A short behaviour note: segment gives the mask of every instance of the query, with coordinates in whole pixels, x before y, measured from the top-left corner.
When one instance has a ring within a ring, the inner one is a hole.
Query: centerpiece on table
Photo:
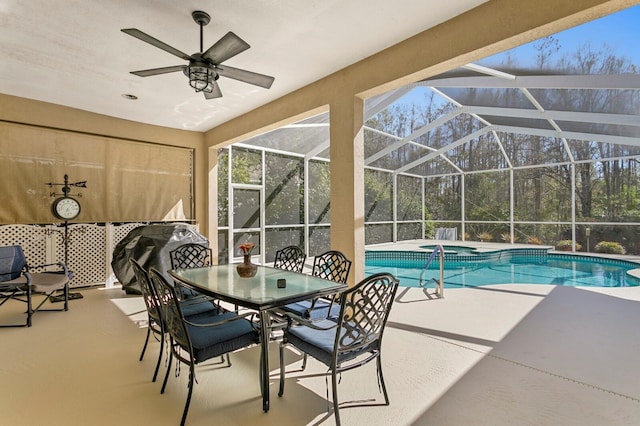
[[[252,277],[256,275],[257,270],[257,266],[251,263],[251,253],[255,246],[255,244],[251,242],[246,242],[239,246],[242,252],[243,258],[243,263],[238,264],[236,268],[238,273],[240,277]]]

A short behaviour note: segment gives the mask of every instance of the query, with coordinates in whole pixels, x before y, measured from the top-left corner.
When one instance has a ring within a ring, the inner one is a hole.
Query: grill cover
[[[167,270],[171,269],[170,252],[183,244],[196,243],[208,246],[208,241],[205,237],[194,230],[188,224],[156,224],[137,227],[129,232],[116,246],[114,250],[111,265],[116,277],[127,294],[141,294],[140,286],[137,282],[129,258],[133,257],[146,269],[153,267],[159,271],[172,283],[172,278],[167,274]]]

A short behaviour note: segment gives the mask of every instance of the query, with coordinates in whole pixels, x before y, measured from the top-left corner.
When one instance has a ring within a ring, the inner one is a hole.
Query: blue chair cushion
[[[181,299],[186,299],[194,297],[199,297],[203,295],[194,290],[180,285],[175,287],[179,290],[178,291],[179,295]]]
[[[187,299],[180,302],[180,307],[185,318],[189,319],[189,318],[203,314],[208,315],[217,315],[223,312],[209,299],[197,300]]]
[[[328,319],[314,321],[315,325],[327,330],[319,330],[303,325],[292,326],[287,332],[287,341],[301,350],[307,353],[329,367],[331,364],[333,355],[337,329],[337,325],[335,321]],[[338,364],[353,359],[366,352],[369,352],[377,348],[378,342],[376,339],[372,344],[347,352],[340,352],[337,359]],[[341,339],[344,339],[343,344],[349,345],[355,341],[352,337],[345,337],[344,327],[341,331]],[[357,337],[357,334],[352,329],[352,333]]]
[[[325,299],[317,299],[314,305],[311,300],[305,300],[288,304],[283,307],[283,310],[291,312],[301,317],[309,319],[313,321],[330,318],[331,317],[337,317],[340,311],[340,307],[339,303],[331,303]]]
[[[194,352],[195,362],[196,363],[233,351],[258,342],[258,332],[247,319],[240,319],[217,326],[211,327],[199,327],[187,324],[187,330],[190,336]],[[238,315],[234,312],[228,312],[218,315],[199,315],[188,320],[197,324],[212,324]]]
[[[4,246],[0,248],[0,281],[8,281],[19,278],[26,264],[25,254],[20,246]]]

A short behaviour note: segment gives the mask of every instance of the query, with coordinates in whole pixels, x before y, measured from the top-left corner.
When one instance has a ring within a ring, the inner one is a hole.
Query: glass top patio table
[[[208,267],[170,270],[169,274],[184,285],[202,293],[237,305],[258,311],[260,316],[261,360],[261,387],[263,399],[263,409],[266,413],[269,408],[269,366],[268,354],[270,310],[301,300],[305,300],[337,293],[347,288],[346,284],[338,283],[306,274],[282,270],[265,266],[257,265],[257,272],[254,277],[246,278],[240,277],[236,271],[237,264],[227,264]],[[278,279],[285,279],[286,287],[278,288]]]

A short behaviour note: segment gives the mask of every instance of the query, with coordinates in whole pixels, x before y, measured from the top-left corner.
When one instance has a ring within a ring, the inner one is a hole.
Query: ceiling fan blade
[[[233,32],[229,32],[219,40],[202,54],[202,57],[211,61],[212,63],[217,65],[234,56],[250,48],[250,45],[244,41]]]
[[[129,29],[121,29],[121,31],[132,36],[150,44],[167,52],[185,60],[190,60],[190,56],[145,33],[137,29],[131,28]]]
[[[145,77],[174,72],[179,71],[183,71],[186,65],[180,65],[178,66],[174,66],[158,68],[130,72],[130,73],[141,77]]]
[[[216,68],[216,72],[221,76],[222,76],[269,89],[274,81],[274,77],[269,76],[224,65],[218,65]]]
[[[219,98],[223,96],[219,86],[216,82],[213,87],[213,91],[212,93],[202,92],[204,93],[204,97],[208,100],[210,99]]]

